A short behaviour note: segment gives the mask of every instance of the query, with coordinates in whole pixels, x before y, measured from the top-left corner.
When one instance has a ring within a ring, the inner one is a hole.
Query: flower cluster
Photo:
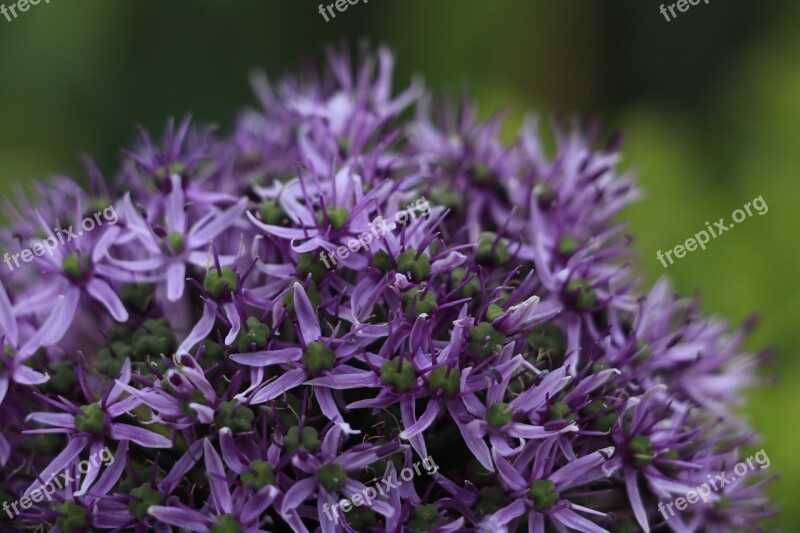
[[[511,144],[499,141],[501,118],[480,121],[470,103],[434,100],[417,81],[398,95],[392,93],[393,56],[383,49],[352,66],[347,53],[331,51],[326,72],[284,79],[275,86],[262,77],[254,81],[261,109],[243,113],[229,138],[186,122],[170,123],[160,144],[143,133],[114,178],[106,179],[90,161],[85,189],[65,177],[37,187],[33,204],[21,197],[11,206],[12,228],[0,234],[0,244],[10,249],[39,240],[105,206],[114,206],[120,222],[94,230],[13,272],[0,271],[0,500],[17,501],[61,471],[72,479],[49,500],[29,500],[3,531],[43,523],[64,533],[91,530],[234,532],[254,531],[391,532],[519,531],[727,531],[754,528],[769,512],[760,486],[734,485],[665,522],[657,502],[686,492],[734,464],[755,437],[733,411],[756,378],[760,358],[741,352],[746,330],[731,333],[725,323],[700,316],[695,302],[674,298],[664,280],[642,297],[629,266],[629,240],[613,218],[638,195],[630,179],[617,171],[619,137],[598,148],[596,127],[555,125],[554,150],[545,149],[533,120]],[[346,255],[330,270],[320,258],[369,231],[371,221],[398,213],[423,196],[431,202],[431,216],[412,218],[361,253]],[[382,485],[398,487],[332,519],[329,510],[341,500]],[[436,472],[398,484],[397,475],[427,458],[436,462]],[[109,446],[114,463],[78,470],[80,460]]]

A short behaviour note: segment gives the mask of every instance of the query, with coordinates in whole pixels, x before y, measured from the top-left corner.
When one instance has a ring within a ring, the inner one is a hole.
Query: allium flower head
[[[8,252],[38,241],[106,207],[120,217],[12,270],[0,270],[0,493],[8,503],[30,496],[64,472],[70,474],[46,496],[13,505],[3,530],[43,524],[55,531],[342,532],[449,531],[752,531],[769,513],[758,476],[743,480],[671,517],[658,512],[658,503],[676,498],[739,460],[755,435],[735,414],[745,388],[755,385],[759,359],[740,351],[749,323],[738,332],[698,314],[696,302],[674,298],[665,279],[644,296],[631,269],[631,240],[614,220],[639,195],[630,178],[619,174],[619,137],[600,147],[594,127],[555,125],[553,154],[544,150],[536,120],[528,120],[513,143],[500,142],[501,116],[481,122],[471,102],[434,98],[419,81],[393,96],[393,55],[383,49],[352,64],[346,52],[330,51],[325,72],[271,83],[263,76],[253,80],[261,109],[246,111],[226,139],[187,120],[169,123],[161,143],[144,133],[108,183],[93,163],[87,162],[89,191],[62,177],[14,204],[11,228],[0,233],[0,243]],[[115,456],[112,463],[77,466],[107,446]]]

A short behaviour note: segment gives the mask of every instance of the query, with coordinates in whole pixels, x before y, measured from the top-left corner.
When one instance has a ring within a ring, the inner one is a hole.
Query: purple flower
[[[436,99],[418,81],[393,96],[393,55],[383,48],[352,63],[347,52],[328,51],[328,70],[270,83],[264,75],[253,79],[261,109],[242,113],[231,135],[221,138],[187,120],[168,124],[161,143],[144,133],[108,184],[92,162],[87,162],[88,192],[63,176],[36,188],[36,203],[22,198],[8,206],[12,227],[0,233],[0,241],[9,251],[28,246],[108,205],[120,211],[118,223],[86,233],[19,269],[0,272],[0,470],[8,500],[21,499],[60,472],[72,480],[19,515],[20,523],[68,532],[91,530],[257,532],[517,531],[709,531],[754,530],[772,513],[763,493],[769,476],[731,485],[674,516],[663,516],[658,504],[686,493],[739,461],[756,436],[737,413],[763,359],[741,351],[753,321],[736,330],[699,314],[697,301],[677,299],[664,279],[642,296],[632,265],[631,240],[616,218],[640,193],[620,170],[619,137],[598,148],[597,127],[555,125],[555,150],[548,156],[534,121],[528,121],[515,141],[501,142],[502,115],[483,122],[469,100]],[[108,445],[115,450],[113,464],[81,469],[82,459]]]

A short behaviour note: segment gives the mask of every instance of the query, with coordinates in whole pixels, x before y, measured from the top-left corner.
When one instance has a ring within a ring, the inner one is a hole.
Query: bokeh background
[[[263,69],[274,79],[307,58],[318,58],[323,44],[360,41],[389,44],[399,54],[397,84],[406,84],[414,73],[423,74],[429,88],[454,91],[468,88],[485,116],[502,107],[510,109],[508,131],[513,133],[527,109],[546,119],[557,114],[602,118],[608,129],[625,132],[626,167],[635,171],[647,197],[625,213],[640,253],[637,266],[650,284],[665,272],[654,253],[670,248],[761,194],[769,207],[767,215],[754,217],[667,269],[678,291],[688,296],[700,293],[705,311],[739,323],[755,310],[763,319],[749,346],[754,350],[772,346],[775,356],[765,375],[765,388],[751,393],[746,415],[763,436],[763,446],[780,476],[771,493],[783,509],[770,527],[796,532],[800,514],[800,428],[795,413],[800,401],[800,292],[797,288],[800,184],[800,3],[790,0],[715,0],[697,5],[668,23],[658,11],[660,0],[376,0],[357,4],[326,24],[313,1],[128,0],[52,0],[34,7],[10,23],[0,17],[0,196],[11,195],[15,183],[26,184],[57,172],[82,177],[81,153],[92,153],[106,173],[114,173],[122,148],[131,144],[137,124],[159,134],[167,117],[190,113],[199,121],[216,123],[226,132],[239,110],[254,103],[246,77],[255,69]]]

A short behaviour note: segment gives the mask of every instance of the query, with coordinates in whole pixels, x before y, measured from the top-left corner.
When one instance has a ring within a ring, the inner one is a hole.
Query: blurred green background
[[[56,0],[33,7],[11,23],[0,17],[0,194],[9,195],[13,183],[26,183],[58,172],[82,177],[79,154],[93,153],[106,173],[114,171],[122,147],[130,146],[137,123],[159,134],[167,117],[187,114],[229,130],[237,111],[254,103],[246,77],[254,68],[263,68],[273,79],[308,57],[318,57],[322,43],[360,40],[389,44],[399,53],[397,85],[405,84],[415,72],[423,74],[429,88],[457,90],[468,87],[486,115],[502,106],[511,109],[510,127],[516,128],[525,110],[534,110],[544,118],[560,113],[600,117],[609,128],[625,131],[626,167],[634,170],[647,198],[626,213],[640,253],[638,266],[650,283],[665,273],[654,253],[672,247],[761,194],[770,208],[766,216],[756,216],[670,267],[668,273],[681,294],[701,293],[704,310],[739,322],[756,310],[763,319],[750,347],[774,346],[776,356],[768,370],[778,378],[752,394],[747,416],[764,437],[763,446],[780,476],[771,493],[784,509],[772,526],[795,532],[800,517],[800,461],[800,427],[790,423],[800,399],[799,327],[800,293],[791,282],[800,265],[798,238],[800,135],[800,3],[788,1],[716,0],[693,7],[670,23],[660,15],[658,0],[437,0],[373,0],[352,6],[327,24],[317,11],[318,1],[135,0]]]

